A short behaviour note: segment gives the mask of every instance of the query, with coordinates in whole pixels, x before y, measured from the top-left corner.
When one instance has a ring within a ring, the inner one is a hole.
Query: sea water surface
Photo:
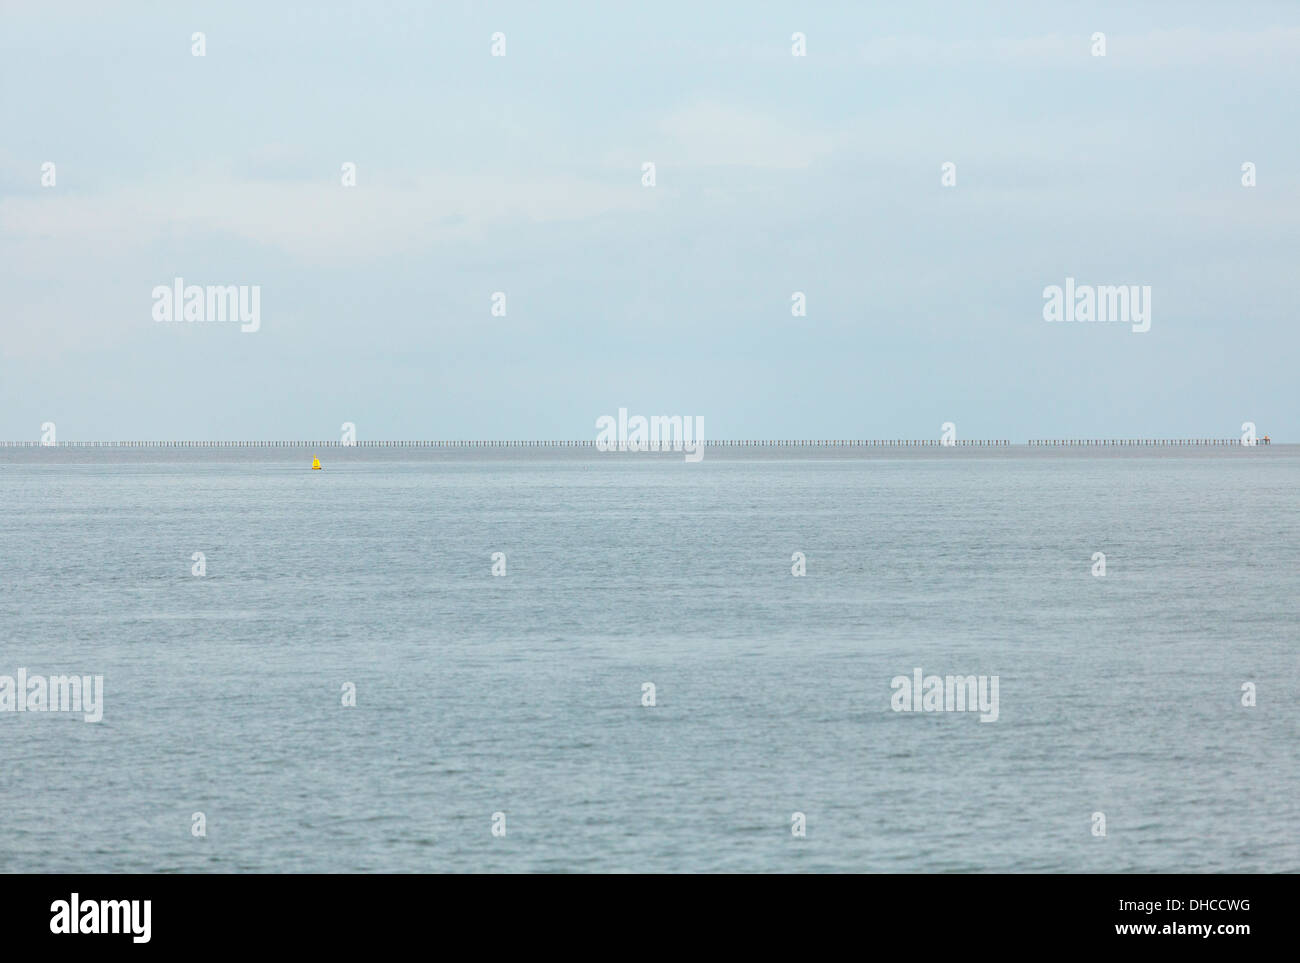
[[[1300,871],[1300,660],[1300,448],[708,450],[705,458],[576,450],[262,449],[0,449],[0,674],[102,674],[103,722],[68,714],[0,712],[0,872],[472,871]],[[893,712],[891,679],[924,673],[999,676],[999,719],[984,724],[975,712]],[[792,814],[806,815],[807,837],[792,835]],[[1093,576],[1093,552],[1106,553],[1106,576]],[[805,553],[807,575],[792,576],[793,553]],[[205,554],[206,576],[192,575],[194,552]],[[506,575],[491,574],[495,552],[505,553]],[[1257,705],[1242,706],[1246,682],[1255,683]],[[494,813],[505,813],[505,836],[492,835]],[[356,707],[342,705],[345,683],[355,685]],[[656,705],[643,706],[643,684],[654,683]]]

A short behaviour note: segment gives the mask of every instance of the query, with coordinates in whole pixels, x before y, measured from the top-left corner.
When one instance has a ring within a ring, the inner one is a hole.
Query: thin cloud
[[[773,170],[796,170],[808,168],[832,153],[836,143],[830,133],[813,130],[747,107],[724,104],[715,100],[703,100],[662,115],[645,145],[643,159],[622,150],[611,155],[610,162],[621,165],[634,164],[638,167],[641,161],[652,160],[661,168],[707,168],[730,167]]]
[[[387,184],[380,173],[362,168],[358,176],[359,186],[350,188],[324,181],[310,183],[256,180],[202,180],[126,187],[102,194],[50,194],[0,199],[0,237],[20,243],[63,242],[75,246],[107,246],[112,250],[145,246],[163,238],[184,235],[223,234],[278,248],[293,256],[314,260],[391,255],[436,241],[473,239],[509,222],[569,222],[647,207],[636,170],[629,173],[626,185],[572,176],[512,176],[489,174],[428,174]]]
[[[1210,31],[1193,27],[1155,30],[1140,34],[1111,33],[1100,23],[1096,29],[1106,35],[1106,60],[1108,65],[1147,67],[1189,66],[1229,62],[1240,65],[1292,64],[1300,51],[1300,28],[1273,27],[1255,31]],[[1051,34],[1028,37],[958,38],[954,39],[917,35],[874,37],[859,47],[860,60],[872,66],[963,66],[980,65],[1086,67],[1096,62],[1091,52],[1091,34]]]

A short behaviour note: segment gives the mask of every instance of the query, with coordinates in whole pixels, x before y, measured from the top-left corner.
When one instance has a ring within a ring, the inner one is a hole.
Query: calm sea
[[[1300,871],[1300,662],[1300,448],[1258,449],[768,451],[711,449],[699,465],[675,455],[602,454],[587,450],[0,450],[0,674],[103,675],[103,721],[66,713],[0,712],[0,871]],[[998,720],[981,723],[978,712],[894,712],[891,679],[923,674],[998,676]],[[804,553],[806,576],[792,575],[793,553]],[[1254,683],[1256,706],[1243,706],[1243,684]],[[1105,553],[1106,575],[1093,576],[1095,552]]]

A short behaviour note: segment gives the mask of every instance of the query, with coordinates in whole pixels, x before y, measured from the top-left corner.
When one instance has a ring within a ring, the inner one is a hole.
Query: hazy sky
[[[1295,288],[1300,271],[1300,3],[1264,3],[660,3],[0,2],[0,438],[37,440],[42,422],[55,421],[59,439],[332,438],[351,420],[362,438],[594,438],[596,417],[617,412],[703,416],[707,437],[934,437],[952,420],[960,437],[1236,436],[1247,419],[1276,439],[1295,440],[1300,368]],[[1080,283],[1151,285],[1152,328],[1043,321],[1044,287]],[[261,326],[153,321],[151,291],[178,276],[195,285],[260,285]],[[806,293],[807,317],[791,316],[792,292]],[[357,164],[357,187],[341,185],[343,163]],[[941,164],[956,163],[957,185],[941,185]],[[644,161],[656,163],[656,187],[641,185]],[[807,56],[791,56],[793,33],[806,34]],[[1256,164],[1257,187],[1242,187],[1244,162]],[[206,57],[191,55],[193,32],[206,34]],[[1095,31],[1106,33],[1106,57],[1091,56]],[[506,293],[506,317],[490,315],[496,291]],[[56,186],[41,186],[43,163],[56,164]],[[496,31],[506,34],[506,56],[491,56]]]

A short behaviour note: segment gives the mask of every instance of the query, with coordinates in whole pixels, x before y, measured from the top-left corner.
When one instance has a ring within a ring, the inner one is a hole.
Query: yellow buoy
[[[320,461],[318,457],[314,457],[311,468],[314,470],[321,470],[321,465]]]

